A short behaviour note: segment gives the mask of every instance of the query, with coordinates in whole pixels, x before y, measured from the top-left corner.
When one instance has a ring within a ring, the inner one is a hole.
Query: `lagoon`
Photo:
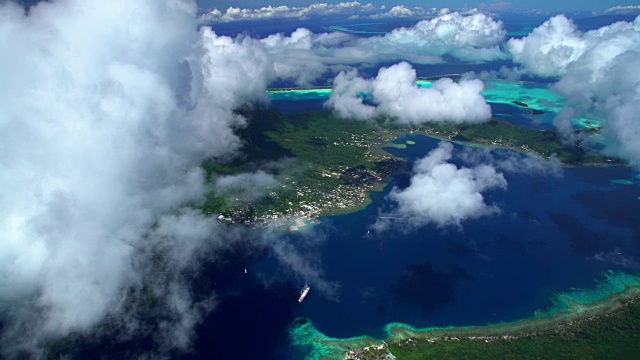
[[[515,125],[538,129],[552,129],[554,119],[562,109],[565,99],[562,95],[554,91],[545,83],[518,81],[493,80],[485,82],[485,88],[482,93],[486,100],[491,105],[493,114]],[[331,88],[325,87],[298,89],[270,89],[267,93],[274,106],[280,110],[286,112],[316,109],[322,109],[331,92]],[[588,128],[600,126],[600,121],[593,119],[577,118],[572,121],[577,128]],[[415,83],[421,88],[431,88],[433,80],[419,80]],[[543,114],[532,114],[531,109],[542,110]],[[515,104],[516,101],[526,104],[527,108]]]

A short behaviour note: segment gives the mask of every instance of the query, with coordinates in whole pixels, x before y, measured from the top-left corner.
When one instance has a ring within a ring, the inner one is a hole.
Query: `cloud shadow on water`
[[[600,250],[605,243],[606,238],[601,234],[590,230],[586,227],[575,217],[571,215],[551,212],[549,212],[548,215],[551,221],[560,229],[567,234],[572,248],[577,252],[582,255],[588,256]]]
[[[396,283],[391,286],[390,291],[398,300],[406,303],[418,309],[423,315],[428,315],[445,306],[455,302],[456,290],[459,284],[463,280],[473,280],[473,276],[462,268],[456,265],[450,265],[449,271],[439,271],[433,268],[432,264],[428,261],[422,263],[409,265],[402,276]]]
[[[640,243],[640,223],[639,219],[640,209],[640,203],[637,199],[640,194],[635,186],[633,187],[620,187],[612,191],[596,191],[584,192],[577,194],[573,197],[574,200],[589,210],[589,215],[603,220],[612,225],[623,228],[627,228],[633,231],[637,242]]]

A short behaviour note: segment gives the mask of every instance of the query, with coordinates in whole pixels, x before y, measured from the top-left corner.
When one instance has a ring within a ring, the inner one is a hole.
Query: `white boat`
[[[310,286],[308,284],[304,284],[306,285],[302,288],[298,301],[298,302],[302,302],[305,298],[310,290]]]

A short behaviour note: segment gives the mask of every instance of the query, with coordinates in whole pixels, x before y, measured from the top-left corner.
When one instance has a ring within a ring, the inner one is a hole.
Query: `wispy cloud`
[[[270,248],[273,255],[286,270],[300,283],[307,283],[322,296],[332,301],[339,301],[342,288],[339,282],[326,279],[322,267],[319,251],[319,246],[323,244],[326,239],[326,235],[314,230],[306,230],[297,236],[299,243],[295,245],[279,237],[273,233],[266,233],[262,238]]]
[[[558,177],[562,176],[563,170],[562,165],[558,158],[553,155],[548,158],[546,158],[534,153],[530,153],[522,154],[509,150],[497,148],[473,148],[469,147],[464,149],[459,155],[460,159],[470,165],[486,164],[494,167],[499,170],[511,173],[520,173],[541,176],[553,176]]]
[[[623,267],[628,269],[637,270],[640,266],[634,258],[623,253],[621,249],[617,248],[607,253],[605,252],[599,252],[590,257],[586,258],[589,260],[593,260],[607,263]]]
[[[252,173],[243,173],[235,175],[220,176],[216,178],[215,183],[216,191],[227,194],[246,196],[248,200],[254,200],[262,196],[272,188],[280,184],[272,175],[259,170]]]
[[[0,38],[7,55],[0,60],[0,75],[5,86],[0,91],[0,168],[0,183],[5,190],[0,207],[0,313],[3,325],[0,343],[1,355],[11,357],[25,350],[35,356],[41,345],[69,334],[88,334],[107,318],[123,329],[136,328],[131,310],[152,297],[162,313],[158,341],[182,348],[188,346],[193,328],[215,302],[194,300],[188,288],[187,274],[206,256],[236,241],[236,233],[184,206],[201,202],[206,189],[200,165],[203,159],[236,156],[242,145],[234,130],[247,124],[234,110],[249,101],[265,100],[265,87],[276,74],[269,56],[233,39],[218,37],[206,27],[197,32],[195,3],[157,0],[91,2],[71,0],[40,3],[26,10],[12,2],[0,3]]]
[[[446,12],[432,19],[420,21],[415,26],[398,28],[385,35],[367,38],[361,38],[341,32],[322,33],[316,34],[305,28],[300,28],[288,35],[280,33],[270,35],[262,39],[240,36],[233,38],[218,35],[207,27],[201,31],[206,38],[205,45],[209,50],[224,53],[225,56],[215,57],[208,61],[218,61],[210,67],[224,81],[235,81],[229,74],[238,74],[240,80],[247,85],[245,92],[254,94],[266,84],[277,79],[289,80],[301,85],[311,85],[315,80],[328,73],[336,73],[352,66],[402,60],[420,64],[442,63],[445,56],[450,56],[467,62],[484,62],[502,58],[506,56],[499,46],[506,34],[503,24],[482,13],[467,15]],[[226,66],[233,71],[229,73],[219,70]]]
[[[495,0],[487,3],[482,3],[478,5],[479,10],[490,11],[499,11],[504,10],[510,7],[510,3],[511,2]]]
[[[606,14],[636,14],[640,13],[640,5],[627,5],[625,6],[616,6],[609,8],[603,12]]]

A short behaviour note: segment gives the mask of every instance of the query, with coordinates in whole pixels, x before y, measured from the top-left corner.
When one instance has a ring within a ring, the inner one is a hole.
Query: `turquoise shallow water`
[[[311,293],[299,308],[298,316],[311,322],[299,320],[290,328],[293,343],[314,359],[335,350],[335,346],[366,340],[361,335],[382,339],[394,328],[417,330],[445,327],[461,327],[545,317],[567,310],[571,303],[588,304],[618,293],[627,287],[640,285],[640,278],[636,274],[640,252],[640,224],[636,215],[640,210],[637,198],[640,193],[639,185],[620,185],[609,180],[635,177],[633,170],[622,167],[566,169],[562,178],[505,173],[509,185],[508,190],[485,193],[486,202],[500,205],[501,214],[465,222],[462,229],[442,229],[426,226],[414,232],[404,233],[396,230],[380,234],[368,234],[368,228],[379,216],[378,210],[392,207],[384,198],[392,186],[406,186],[407,179],[401,176],[383,192],[373,194],[374,204],[357,213],[324,218],[316,230],[328,239],[320,255],[327,279],[339,279],[342,289],[339,302],[327,300],[319,292]],[[399,143],[415,142],[410,146],[388,150],[413,162],[436,145],[438,141],[421,136],[404,134],[398,139]],[[331,346],[324,345],[317,340],[330,340]],[[602,207],[608,201],[613,207]]]
[[[380,25],[385,23],[364,23],[362,24],[340,25],[330,26],[325,29],[332,31],[337,31],[355,34],[364,35],[383,35],[388,32],[384,30],[365,30],[369,27],[374,27],[371,25]]]
[[[512,30],[507,32],[507,36],[510,37],[523,37],[528,35],[536,28],[533,26],[526,26],[516,30]]]
[[[296,314],[311,321],[298,320],[291,330],[293,343],[315,358],[332,350],[318,345],[316,339],[330,339],[333,345],[365,340],[360,334],[383,339],[393,327],[424,330],[433,327],[468,326],[499,322],[508,322],[531,317],[546,317],[567,309],[570,303],[584,304],[601,299],[638,282],[634,274],[639,268],[636,258],[640,258],[640,221],[632,215],[640,213],[640,191],[634,171],[625,167],[565,169],[563,178],[505,173],[510,186],[506,192],[490,192],[485,195],[488,202],[495,201],[502,210],[500,215],[466,222],[461,230],[426,227],[409,234],[393,232],[374,236],[366,232],[377,217],[379,211],[393,205],[384,200],[392,185],[406,186],[408,179],[400,177],[382,193],[373,195],[374,204],[359,213],[326,218],[315,229],[328,239],[320,256],[328,279],[339,279],[342,289],[339,303],[323,299],[321,294],[310,294]],[[565,100],[542,83],[493,81],[482,91],[496,114],[512,122],[533,127],[552,126],[553,119]],[[270,91],[270,96],[276,107],[321,104],[329,97],[330,89]],[[423,136],[402,134],[389,151],[412,162],[436,146],[437,141]],[[544,115],[531,115],[513,100],[525,103],[531,108],[544,110]],[[420,80],[418,86],[429,87],[433,82]],[[349,314],[349,321],[345,322],[343,314]],[[578,118],[575,126],[582,126]]]
[[[532,127],[546,126],[551,127],[554,119],[563,107],[565,98],[550,89],[548,84],[528,82],[493,80],[485,83],[485,88],[481,93],[492,106],[494,116],[501,117],[518,125],[528,125]],[[315,102],[317,108],[321,108],[323,102],[327,100],[331,91],[331,88],[319,88],[315,89],[301,89],[269,90],[268,94],[272,102],[277,106],[281,103],[302,102],[307,106]],[[600,121],[584,118],[575,118],[574,125],[579,128],[586,128],[600,125]],[[531,109],[542,110],[544,114],[536,115],[530,114],[529,109],[515,104],[514,101],[522,102]],[[433,81],[418,80],[417,86],[423,88],[431,88]]]
[[[445,328],[452,330],[470,328],[468,326],[430,327],[419,328],[403,323],[390,323],[385,326],[384,336],[377,339],[365,336],[361,336],[346,338],[332,338],[317,330],[309,320],[298,319],[290,328],[290,337],[295,346],[307,349],[305,355],[307,360],[314,360],[329,357],[333,358],[337,354],[354,347],[368,346],[371,341],[382,340],[388,336],[392,336],[400,330],[407,330],[411,333],[422,332],[428,332]],[[572,302],[582,305],[587,305],[612,296],[618,295],[629,287],[640,287],[640,276],[608,270],[604,275],[592,288],[584,289],[576,289],[556,294],[552,300],[552,304],[549,308],[535,312],[531,318],[546,318],[560,313],[572,311]]]
[[[325,101],[328,99],[331,89],[329,88],[319,88],[317,89],[297,89],[275,90],[271,90],[267,91],[268,95],[271,100],[276,102],[283,101],[295,101],[314,100]]]

